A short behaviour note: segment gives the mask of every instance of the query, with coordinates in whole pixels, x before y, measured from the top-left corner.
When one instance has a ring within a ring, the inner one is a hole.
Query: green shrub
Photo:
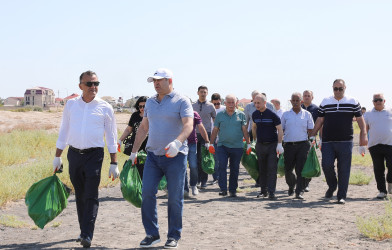
[[[383,240],[392,238],[392,202],[390,198],[385,205],[385,214],[378,216],[372,216],[368,218],[361,217],[357,217],[356,224],[361,234],[362,234],[366,237],[377,240]]]
[[[354,185],[368,185],[372,179],[373,177],[374,176],[369,176],[364,173],[363,172],[358,170],[359,171],[355,171],[351,172],[349,182],[349,184]]]

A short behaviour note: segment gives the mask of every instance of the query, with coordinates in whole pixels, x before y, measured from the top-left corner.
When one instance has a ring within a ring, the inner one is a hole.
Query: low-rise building
[[[33,87],[35,88],[26,89],[24,96],[24,105],[27,106],[37,106],[42,107],[53,106],[55,103],[55,95],[53,90],[48,88],[42,87]]]
[[[22,106],[23,104],[24,97],[9,97],[4,100],[4,106]]]

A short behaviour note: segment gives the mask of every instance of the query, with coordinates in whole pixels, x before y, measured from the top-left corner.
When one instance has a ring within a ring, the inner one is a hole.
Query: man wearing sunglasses
[[[80,231],[80,235],[77,240],[82,246],[87,248],[91,246],[98,209],[99,204],[98,197],[98,189],[101,175],[101,171],[104,155],[105,137],[111,160],[109,172],[109,178],[116,179],[119,175],[119,171],[117,167],[117,133],[116,122],[112,106],[96,96],[98,91],[99,82],[96,73],[91,71],[87,71],[82,73],[79,79],[79,87],[82,91],[82,96],[68,101],[64,108],[62,121],[56,146],[56,154],[53,163],[53,171],[58,170],[62,164],[61,155],[66,145],[69,145],[67,157],[69,162],[69,173],[70,179],[75,189],[76,204]]]
[[[160,180],[165,175],[167,180],[168,196],[168,214],[169,220],[167,240],[163,248],[176,248],[182,232],[182,219],[184,196],[184,188],[188,149],[187,140],[193,129],[193,109],[189,99],[182,95],[174,91],[172,81],[173,75],[171,71],[167,69],[161,68],[156,70],[153,76],[149,77],[146,81],[153,82],[157,94],[147,100],[143,119],[137,132],[131,155],[129,159],[134,163],[136,159],[136,153],[149,133],[149,137],[146,146],[147,156],[144,167],[144,171],[142,183],[142,204],[141,208],[142,216],[142,220],[146,233],[146,237],[140,243],[140,248],[148,248],[160,242],[156,196]]]
[[[392,194],[392,109],[385,107],[385,99],[382,93],[373,94],[373,103],[374,107],[371,112],[367,112],[365,117],[366,127],[369,134],[369,151],[372,158],[374,169],[375,178],[377,183],[377,188],[380,192],[377,196],[377,198],[382,199],[386,198],[388,193]],[[387,168],[387,173],[386,180],[388,184],[387,189],[385,183],[385,165]]]
[[[360,128],[359,149],[360,153],[364,154],[366,149],[367,141],[367,133],[365,127],[365,123],[361,111],[361,107],[358,101],[351,97],[345,95],[346,84],[344,80],[340,79],[336,79],[333,83],[332,87],[334,95],[323,100],[319,108],[319,115],[314,128],[310,135],[314,137],[322,126],[322,145],[321,149],[322,155],[322,167],[329,188],[326,192],[325,196],[326,200],[332,198],[334,192],[338,187],[337,198],[338,204],[345,204],[350,175],[353,143],[353,127],[352,122],[354,115]],[[338,178],[337,180],[334,164],[336,158],[337,162]]]
[[[207,86],[202,85],[198,87],[198,91],[197,93],[199,97],[197,101],[194,103],[192,105],[194,111],[198,112],[202,120],[202,123],[206,130],[209,138],[211,137],[211,132],[212,128],[211,123],[211,119],[214,120],[216,116],[216,112],[213,104],[207,100],[208,90]],[[207,187],[208,174],[203,171],[201,166],[202,156],[201,152],[202,148],[201,147],[205,145],[208,149],[209,145],[202,137],[198,127],[196,127],[197,139],[197,151],[198,173],[198,181],[200,184],[200,188],[203,189]]]

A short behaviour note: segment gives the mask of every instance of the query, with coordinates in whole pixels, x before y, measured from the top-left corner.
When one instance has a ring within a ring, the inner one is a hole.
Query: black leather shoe
[[[288,194],[288,196],[292,196],[294,193],[294,187],[289,187]]]
[[[270,193],[269,196],[270,201],[271,200],[275,200],[276,198],[275,194],[274,193]]]
[[[81,244],[83,247],[84,248],[90,248],[91,244],[91,240],[90,237],[86,237],[81,239]]]
[[[237,197],[236,193],[234,193],[230,192],[230,197]]]
[[[227,191],[223,191],[219,192],[219,195],[222,196],[227,196]]]
[[[333,196],[333,194],[335,190],[332,190],[328,189],[325,194],[325,198],[328,199],[332,198]]]

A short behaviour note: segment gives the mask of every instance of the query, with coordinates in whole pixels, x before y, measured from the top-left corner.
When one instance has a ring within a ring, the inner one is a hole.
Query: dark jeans
[[[82,237],[87,237],[93,238],[94,229],[99,205],[98,196],[98,189],[100,181],[101,171],[104,153],[103,147],[94,151],[84,154],[80,154],[71,150],[68,150],[69,171],[70,179],[75,189],[75,195],[78,219]]]
[[[198,134],[197,132],[197,156],[198,174],[198,182],[202,183],[201,184],[201,185],[205,185],[207,182],[208,178],[208,174],[203,171],[202,168],[201,164],[202,154],[201,147],[204,146],[205,142],[205,141],[199,132]],[[211,133],[210,132],[207,132],[209,139],[211,135]]]
[[[267,192],[267,188],[270,195],[275,193],[277,177],[277,154],[276,152],[277,142],[267,144],[263,144],[258,142],[256,145],[256,153],[258,158],[259,174],[259,181],[261,189],[261,192]]]
[[[330,191],[335,191],[338,186],[337,199],[346,199],[347,192],[348,188],[351,166],[352,154],[353,142],[322,142],[322,148],[321,146],[322,156],[322,168]],[[337,161],[338,178],[337,180],[335,169],[335,158]]]
[[[387,193],[387,191],[385,181],[385,165],[387,168],[387,177],[386,179],[388,183],[392,183],[392,146],[388,145],[377,144],[377,145],[370,147],[369,150],[373,163],[375,177],[377,185],[377,189],[381,192]]]
[[[230,148],[222,145],[217,147],[217,153],[219,161],[219,179],[218,181],[221,191],[227,191],[227,164],[229,160],[230,173],[229,178],[229,193],[235,193],[238,186],[238,182],[239,168],[240,163],[243,152],[243,148]]]
[[[305,187],[305,180],[302,176],[301,173],[305,164],[310,147],[310,143],[306,141],[302,143],[293,145],[285,142],[284,149],[284,153],[285,175],[286,182],[290,188],[296,186],[295,193],[300,194]],[[292,172],[294,168],[296,175]]]

